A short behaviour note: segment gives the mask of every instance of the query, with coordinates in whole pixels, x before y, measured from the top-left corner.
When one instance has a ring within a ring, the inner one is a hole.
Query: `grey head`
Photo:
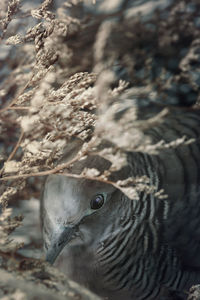
[[[111,215],[115,210],[111,207],[116,205],[118,197],[120,197],[120,193],[113,186],[92,180],[80,179],[59,175],[53,175],[48,177],[45,186],[43,198],[42,210],[43,230],[44,242],[46,250],[46,259],[51,263],[53,263],[64,247],[67,245],[90,247],[97,246],[101,240],[105,239],[106,234],[111,231],[112,222],[115,218]],[[112,197],[115,192],[116,197]]]

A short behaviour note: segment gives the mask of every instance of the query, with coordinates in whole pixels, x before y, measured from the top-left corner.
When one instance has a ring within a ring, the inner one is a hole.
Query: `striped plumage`
[[[63,268],[70,278],[83,284],[102,296],[106,296],[110,299],[135,299],[139,300],[186,299],[188,290],[192,285],[200,282],[200,195],[200,114],[198,110],[171,109],[171,113],[166,117],[164,122],[147,130],[146,134],[150,135],[155,143],[163,139],[168,143],[184,135],[188,138],[196,138],[194,142],[174,148],[161,149],[159,155],[154,155],[132,152],[128,153],[128,176],[135,176],[146,175],[150,178],[151,184],[156,186],[158,190],[163,187],[168,199],[158,199],[152,194],[140,193],[140,200],[130,200],[120,191],[108,185],[87,180],[71,178],[60,175],[53,175],[48,178],[45,187],[41,210],[44,238],[47,254],[47,260],[53,263],[56,257],[65,245],[62,263]],[[94,210],[90,209],[90,201],[95,194],[104,194],[105,202],[101,209]],[[86,166],[102,165],[102,161],[92,160]]]

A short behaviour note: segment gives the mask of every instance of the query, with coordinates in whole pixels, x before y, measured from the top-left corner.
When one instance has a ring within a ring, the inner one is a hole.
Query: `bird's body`
[[[120,191],[107,184],[90,180],[73,178],[60,175],[51,175],[46,182],[42,206],[42,212],[44,239],[47,253],[47,260],[53,263],[65,244],[63,267],[70,278],[81,283],[98,294],[113,299],[140,300],[187,299],[187,292],[192,285],[200,282],[200,140],[200,116],[198,111],[176,111],[162,124],[148,131],[155,143],[163,139],[167,144],[184,135],[197,140],[185,145],[181,145],[176,148],[170,147],[160,151],[160,155],[152,155],[136,152],[128,152],[129,175],[134,176],[146,175],[157,189],[163,188],[169,198],[159,199],[153,194],[140,193],[140,200],[131,200]],[[97,203],[101,207],[96,207]]]

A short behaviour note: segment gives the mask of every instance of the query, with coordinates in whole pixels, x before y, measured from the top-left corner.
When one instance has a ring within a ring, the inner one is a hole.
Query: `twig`
[[[8,176],[0,178],[0,181],[4,181],[18,179],[24,178],[35,177],[44,176],[57,173],[67,168],[72,164],[88,153],[88,149],[94,144],[94,140],[91,140],[88,144],[88,146],[84,151],[80,152],[72,159],[68,162],[66,163],[62,163],[62,164],[57,166],[53,169],[39,172],[26,174],[21,174],[10,176]],[[0,175],[1,177],[1,172]]]
[[[24,132],[22,131],[18,140],[18,141],[15,146],[13,150],[10,154],[7,160],[7,162],[11,160],[12,160],[12,159],[17,151],[19,147],[24,136]],[[0,171],[0,175],[1,177],[4,169],[4,168],[3,166],[2,169]]]
[[[22,131],[18,140],[18,141],[13,150],[9,156],[7,160],[7,162],[11,160],[12,160],[12,159],[17,151],[19,147],[24,136],[24,132]]]
[[[12,110],[28,110],[31,108],[27,106],[15,106],[13,107],[8,108],[10,107],[6,108],[9,110],[11,109]]]
[[[0,178],[0,181],[12,180],[17,179],[33,177],[45,176],[49,175],[54,174],[68,167],[72,162],[71,161],[69,162],[61,165],[53,169],[47,171],[43,171],[35,173],[25,174],[11,176],[3,177],[5,178]],[[116,188],[121,190],[120,186],[116,184],[116,183],[109,180],[105,179],[101,177],[92,177],[85,175],[69,173],[66,172],[59,175],[62,175],[70,177],[77,178],[82,179],[80,178],[91,180],[97,180],[101,182],[113,185]]]
[[[11,102],[12,103],[7,104],[9,105],[5,107],[1,109],[0,110],[0,114],[9,109],[13,108],[12,106],[17,103],[18,99],[24,92],[33,78],[34,76],[34,74],[32,74],[31,78],[30,78],[23,88],[21,88],[18,94]]]
[[[54,174],[68,167],[73,163],[79,159],[86,154],[87,151],[83,152],[82,151],[81,155],[79,154],[73,159],[70,161],[66,163],[59,165],[53,169],[45,171],[37,172],[36,173],[22,174],[10,176],[5,176],[7,177],[0,178],[0,181],[3,181],[17,179],[33,177],[45,176],[47,175]]]

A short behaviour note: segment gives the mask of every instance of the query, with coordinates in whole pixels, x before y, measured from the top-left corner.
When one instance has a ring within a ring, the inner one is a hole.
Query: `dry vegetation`
[[[67,285],[66,280],[52,268],[34,259],[25,259],[16,252],[22,245],[11,239],[9,235],[18,225],[23,226],[21,217],[11,217],[12,210],[8,207],[9,201],[18,201],[19,197],[29,198],[34,186],[38,187],[34,194],[39,197],[40,177],[54,173],[65,173],[71,176],[93,178],[113,184],[130,197],[137,197],[137,190],[152,192],[148,185],[148,178],[115,178],[114,174],[126,164],[126,151],[131,150],[155,153],[164,147],[177,147],[181,144],[189,142],[184,137],[168,145],[163,142],[153,145],[148,133],[148,129],[160,123],[170,112],[169,105],[182,106],[198,105],[200,101],[200,5],[198,0],[150,1],[142,1],[138,4],[133,1],[124,1],[122,6],[116,4],[121,1],[104,0],[88,1],[81,0],[59,1],[46,0],[40,4],[18,0],[3,0],[0,5],[1,30],[0,35],[0,134],[1,190],[0,241],[1,271],[0,295],[2,299],[30,299],[35,297],[53,299],[94,299],[86,291],[81,290],[82,298],[78,298],[77,287]],[[105,170],[98,170],[93,166],[76,174],[71,173],[73,164],[92,155],[97,155],[110,161],[109,169]],[[41,289],[35,294],[34,285],[40,281]],[[16,286],[15,276],[18,276],[20,284]],[[34,183],[26,179],[34,178]],[[146,112],[145,106],[151,108]],[[164,196],[160,190],[159,197]]]

